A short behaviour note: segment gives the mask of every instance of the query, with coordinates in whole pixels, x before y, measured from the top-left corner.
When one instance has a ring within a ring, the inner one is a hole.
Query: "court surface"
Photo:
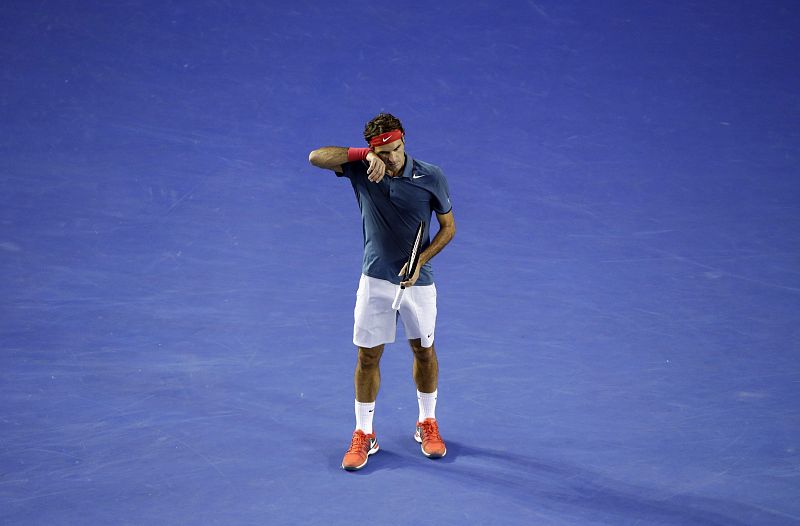
[[[796,2],[689,1],[327,2],[44,2],[3,1],[0,17],[0,523],[9,525],[272,524],[680,525],[761,526],[800,524],[800,25]],[[433,263],[440,300],[437,345],[441,370],[437,415],[450,451],[440,462],[425,459],[412,438],[417,413],[409,350],[402,337],[384,355],[375,424],[382,449],[360,473],[338,468],[353,428],[352,311],[360,269],[361,233],[357,206],[349,183],[308,165],[308,151],[324,145],[362,146],[362,125],[381,110],[392,112],[405,123],[408,154],[442,167],[449,180],[458,234]]]

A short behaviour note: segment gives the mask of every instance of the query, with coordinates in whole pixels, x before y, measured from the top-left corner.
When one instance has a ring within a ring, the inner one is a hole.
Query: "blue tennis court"
[[[8,0],[0,6],[0,521],[7,525],[376,524],[773,526],[800,524],[800,9],[794,1],[488,1],[384,4],[372,2],[69,2]],[[374,423],[382,450],[355,474],[339,469],[353,429],[353,307],[361,268],[362,236],[358,206],[348,182],[308,165],[308,151],[326,145],[363,146],[363,124],[383,110],[403,119],[408,154],[441,167],[448,178],[458,234],[433,263],[438,293],[439,421],[449,454],[436,462],[423,457],[412,437],[417,410],[411,353],[402,336],[385,351]]]

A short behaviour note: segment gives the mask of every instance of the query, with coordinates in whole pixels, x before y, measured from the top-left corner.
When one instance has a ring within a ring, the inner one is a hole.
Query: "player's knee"
[[[377,367],[379,363],[383,350],[383,345],[372,348],[365,348],[359,347],[358,352],[358,362],[360,367],[365,368],[370,368]]]
[[[420,340],[410,340],[410,345],[416,359],[423,362],[428,361],[435,359],[435,353],[434,346],[426,347],[422,347]]]

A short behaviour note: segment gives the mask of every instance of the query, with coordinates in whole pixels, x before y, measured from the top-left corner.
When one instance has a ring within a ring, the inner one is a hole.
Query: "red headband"
[[[403,132],[398,129],[390,131],[371,138],[369,142],[371,147],[377,146],[384,145],[402,138],[404,136]]]

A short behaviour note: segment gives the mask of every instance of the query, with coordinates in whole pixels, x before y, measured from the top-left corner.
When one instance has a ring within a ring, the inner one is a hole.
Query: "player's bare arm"
[[[312,151],[309,155],[309,162],[313,165],[320,168],[333,170],[338,173],[342,172],[342,165],[348,162],[348,152],[349,148],[345,147],[331,146],[327,146]],[[368,179],[373,182],[378,182],[384,177],[386,170],[384,161],[377,155],[373,152],[368,152],[366,159],[369,163],[367,171]]]
[[[439,229],[430,244],[420,255],[416,270],[413,276],[408,280],[401,283],[402,286],[407,288],[413,285],[419,277],[421,267],[441,251],[455,236],[456,228],[452,210],[445,214],[436,214],[439,225]],[[405,270],[405,265],[404,265],[398,275],[404,274]]]

